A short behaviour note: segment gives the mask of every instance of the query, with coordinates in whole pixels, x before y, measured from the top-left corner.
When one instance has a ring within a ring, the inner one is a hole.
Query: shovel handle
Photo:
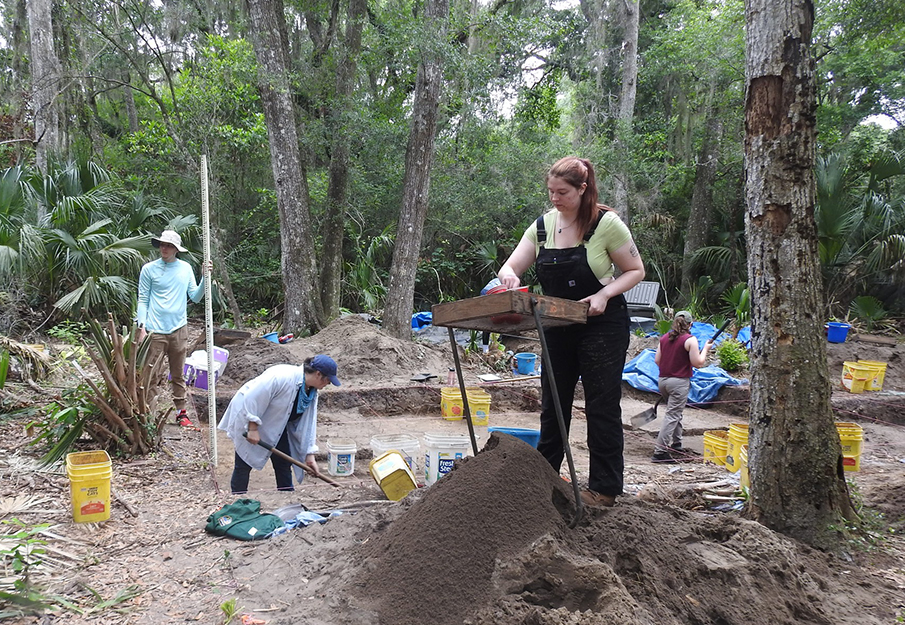
[[[715,341],[717,337],[719,337],[730,324],[731,324],[732,320],[731,318],[725,321],[722,325],[711,338],[710,341]]]
[[[305,463],[301,462],[260,439],[257,444],[286,461],[301,468],[307,473],[312,476],[320,479],[335,487],[339,487],[340,484],[313,469]],[[247,432],[243,432],[243,437],[247,438]]]

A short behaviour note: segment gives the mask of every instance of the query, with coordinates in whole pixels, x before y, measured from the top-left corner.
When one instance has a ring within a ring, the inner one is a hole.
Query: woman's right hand
[[[254,445],[258,445],[261,439],[257,428],[249,428],[247,434],[247,439],[250,443]]]
[[[509,289],[513,289],[520,286],[520,279],[509,266],[505,266],[498,272],[498,277],[502,285]]]

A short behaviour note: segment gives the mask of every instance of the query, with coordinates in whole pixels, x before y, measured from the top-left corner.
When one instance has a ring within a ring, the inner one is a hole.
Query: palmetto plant
[[[905,175],[905,163],[899,155],[882,153],[875,156],[867,171],[853,171],[842,156],[832,155],[818,159],[815,170],[817,186],[817,208],[815,214],[818,231],[818,248],[829,303],[849,301],[855,293],[869,293],[904,282],[905,272],[905,198],[889,196],[885,182],[894,177]]]
[[[0,278],[27,291],[31,299],[49,311],[55,309],[64,316],[89,318],[112,312],[122,321],[131,316],[138,272],[151,251],[150,232],[157,231],[166,225],[183,232],[195,225],[195,217],[174,217],[172,211],[140,194],[129,196],[115,178],[100,166],[84,158],[61,163],[50,163],[44,175],[19,166],[0,172]]]

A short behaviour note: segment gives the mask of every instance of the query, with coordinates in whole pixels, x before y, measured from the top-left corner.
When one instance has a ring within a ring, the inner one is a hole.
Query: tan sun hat
[[[159,248],[161,243],[169,243],[176,247],[178,252],[187,252],[188,250],[182,246],[181,238],[179,234],[172,230],[166,230],[158,237],[152,237],[151,241],[154,248]]]

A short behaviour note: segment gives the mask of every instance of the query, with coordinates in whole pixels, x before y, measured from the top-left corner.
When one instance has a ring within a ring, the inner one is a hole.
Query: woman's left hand
[[[605,312],[609,298],[606,294],[604,289],[600,289],[598,292],[588,297],[584,298],[580,301],[589,303],[588,316],[594,316],[602,314]]]

